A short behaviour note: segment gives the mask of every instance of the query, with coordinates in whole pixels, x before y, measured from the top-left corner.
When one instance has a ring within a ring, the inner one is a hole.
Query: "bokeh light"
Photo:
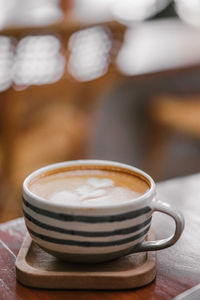
[[[194,26],[200,27],[200,1],[198,0],[175,0],[175,3],[176,11],[179,17],[184,21]]]
[[[122,23],[129,25],[135,22],[142,21],[153,16],[163,10],[171,1],[172,0],[122,0],[124,1],[119,0],[115,0],[113,3],[112,7],[112,11],[115,18]]]
[[[0,36],[0,91],[3,91],[10,87],[12,83],[12,68],[14,57],[14,51],[13,42],[11,38]]]
[[[106,73],[108,68],[110,57],[110,52],[112,45],[112,41],[110,37],[110,32],[102,27],[97,26],[91,28],[85,29],[75,33],[72,35],[69,41],[69,47],[70,55],[68,65],[69,73],[75,78],[80,81],[87,81],[95,79],[101,76]]]
[[[65,62],[65,58],[60,52],[61,44],[58,38],[54,36],[50,35],[36,36],[28,36],[24,38],[19,42],[17,46],[15,60],[13,68],[13,80],[16,85],[40,85],[49,83],[53,83],[61,78],[64,72]]]

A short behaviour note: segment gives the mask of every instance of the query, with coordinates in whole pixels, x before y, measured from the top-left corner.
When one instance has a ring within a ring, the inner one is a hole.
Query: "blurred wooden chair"
[[[152,120],[170,130],[195,138],[200,139],[200,96],[198,97],[191,96],[189,97],[167,96],[160,96],[151,103],[151,109],[150,113]]]
[[[187,96],[165,95],[160,95],[155,98],[151,99],[148,111],[148,116],[150,120],[149,133],[148,150],[148,169],[153,171],[154,174],[159,174],[163,167],[166,156],[166,146],[173,134],[178,134],[183,136],[194,141],[200,141],[200,96]]]

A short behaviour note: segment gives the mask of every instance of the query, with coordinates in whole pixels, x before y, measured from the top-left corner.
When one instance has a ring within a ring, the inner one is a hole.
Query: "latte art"
[[[49,200],[53,201],[56,203],[61,203],[71,205],[91,206],[96,205],[94,206],[103,205],[110,205],[116,202],[116,198],[118,203],[130,200],[135,198],[141,195],[126,188],[114,186],[114,180],[109,179],[88,178],[85,183],[74,189],[70,191],[68,190],[64,190],[56,192],[50,196]]]
[[[112,171],[96,170],[71,170],[73,171],[58,172],[54,174],[48,174],[34,180],[29,187],[33,193],[47,200],[60,204],[64,204],[74,206],[102,206],[124,203],[122,202],[130,201],[137,198],[148,190],[148,186],[144,181],[137,177],[129,174]]]

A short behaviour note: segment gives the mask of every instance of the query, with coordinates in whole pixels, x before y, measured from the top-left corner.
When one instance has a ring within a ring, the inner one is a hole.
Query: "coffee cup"
[[[128,254],[146,251],[154,251],[164,249],[173,245],[180,237],[184,228],[184,219],[181,213],[172,208],[170,204],[164,203],[156,199],[156,187],[152,178],[144,172],[132,166],[116,162],[100,160],[78,160],[58,163],[41,168],[28,176],[23,183],[23,212],[26,226],[34,242],[47,252],[63,260],[74,262],[94,263],[112,260]],[[152,214],[156,211],[166,214],[175,220],[175,231],[173,235],[161,240],[149,241],[145,240],[151,225]]]

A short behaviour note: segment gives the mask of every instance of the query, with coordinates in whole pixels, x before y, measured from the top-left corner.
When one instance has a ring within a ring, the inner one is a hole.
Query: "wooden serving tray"
[[[19,282],[29,287],[51,289],[98,289],[111,290],[136,288],[141,287],[153,281],[156,275],[156,263],[155,252],[131,254],[113,261],[99,264],[74,264],[61,261],[43,250],[33,242],[29,234],[27,234],[17,257],[15,266],[16,268],[16,277]],[[154,240],[154,235],[151,230],[147,237],[147,240]]]

